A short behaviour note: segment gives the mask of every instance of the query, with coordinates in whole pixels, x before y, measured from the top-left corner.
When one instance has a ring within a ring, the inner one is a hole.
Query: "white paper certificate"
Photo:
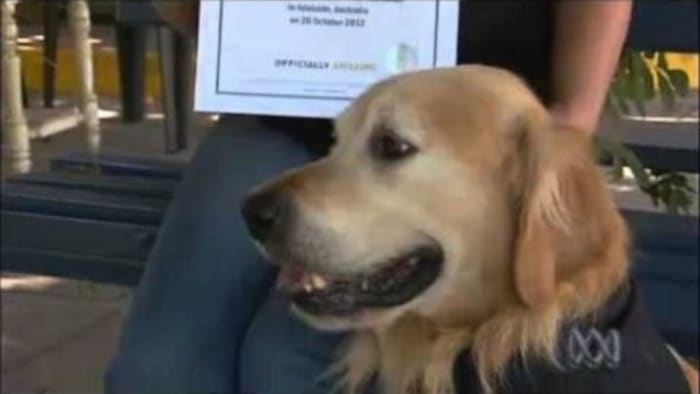
[[[334,117],[371,84],[394,74],[412,70],[454,65],[456,61],[458,9],[458,0],[356,0],[352,1],[256,0],[206,0],[201,2],[195,104],[196,111],[315,117]]]

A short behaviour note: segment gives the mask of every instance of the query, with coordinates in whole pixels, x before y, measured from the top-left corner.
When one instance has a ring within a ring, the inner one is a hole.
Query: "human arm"
[[[552,105],[550,109],[555,121],[559,124],[580,129],[591,135],[595,133],[612,78],[615,72],[627,33],[632,10],[632,0],[569,0],[554,2],[554,31],[552,67]]]
[[[554,33],[552,61],[552,76],[553,100],[551,111],[556,123],[583,130],[591,134],[595,132],[611,79],[615,71],[626,35],[632,8],[632,0],[554,0]],[[196,37],[199,5],[199,0],[151,0],[156,10],[164,21],[187,35]]]

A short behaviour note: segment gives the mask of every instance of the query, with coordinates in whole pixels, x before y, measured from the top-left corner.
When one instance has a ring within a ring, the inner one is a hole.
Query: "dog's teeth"
[[[313,286],[312,279],[311,275],[307,273],[304,273],[300,280],[300,285],[303,290],[307,292],[309,292],[313,290]]]
[[[314,288],[320,289],[324,289],[327,285],[327,282],[321,275],[317,274],[312,274],[310,279],[312,284]]]
[[[408,265],[413,266],[415,266],[418,262],[419,258],[417,257],[413,257],[409,259],[408,264]]]
[[[364,292],[365,291],[369,290],[369,283],[368,279],[363,279],[361,282],[361,288]]]

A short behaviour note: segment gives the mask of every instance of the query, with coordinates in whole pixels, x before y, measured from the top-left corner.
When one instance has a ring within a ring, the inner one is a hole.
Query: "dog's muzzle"
[[[394,307],[408,302],[426,290],[440,275],[444,260],[443,249],[437,241],[428,238],[406,252],[387,259],[363,266],[374,267],[368,272],[344,273],[318,268],[326,266],[332,268],[334,264],[310,264],[304,261],[290,261],[287,252],[276,261],[280,266],[277,284],[278,288],[290,294],[293,303],[306,313],[321,316],[348,316],[364,309]],[[293,226],[291,222],[294,218],[294,205],[291,198],[278,192],[263,192],[251,196],[242,204],[242,215],[253,238],[262,245],[287,241],[286,233]],[[274,250],[270,257],[275,261]]]
[[[443,258],[442,250],[436,245],[422,246],[402,256],[371,266],[380,267],[370,272],[347,275],[324,272],[316,272],[305,270],[302,264],[291,263],[283,264],[278,279],[278,287],[290,293],[294,304],[307,313],[322,316],[336,316],[356,313],[364,309],[393,307],[406,303],[426,290],[438,277],[442,268]]]

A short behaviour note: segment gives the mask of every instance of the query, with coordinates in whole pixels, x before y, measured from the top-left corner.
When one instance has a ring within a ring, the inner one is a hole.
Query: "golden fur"
[[[592,156],[591,141],[581,132],[554,127],[547,110],[520,79],[503,70],[476,65],[403,74],[379,83],[355,101],[336,121],[338,144],[327,158],[285,175],[265,187],[287,189],[300,204],[308,228],[324,225],[306,236],[330,240],[337,265],[329,261],[328,269],[364,269],[362,262],[375,261],[413,242],[417,230],[431,234],[446,248],[445,274],[426,292],[407,304],[388,310],[367,311],[350,319],[332,319],[296,312],[312,324],[324,329],[355,328],[356,332],[333,369],[345,391],[357,394],[372,375],[377,374],[384,393],[415,393],[440,394],[453,392],[452,366],[458,354],[469,346],[483,387],[489,392],[513,358],[554,360],[554,348],[562,321],[596,311],[627,277],[629,234]],[[422,154],[396,170],[377,170],[362,151],[379,123],[387,124],[417,144]],[[326,241],[313,244],[322,250]]]

